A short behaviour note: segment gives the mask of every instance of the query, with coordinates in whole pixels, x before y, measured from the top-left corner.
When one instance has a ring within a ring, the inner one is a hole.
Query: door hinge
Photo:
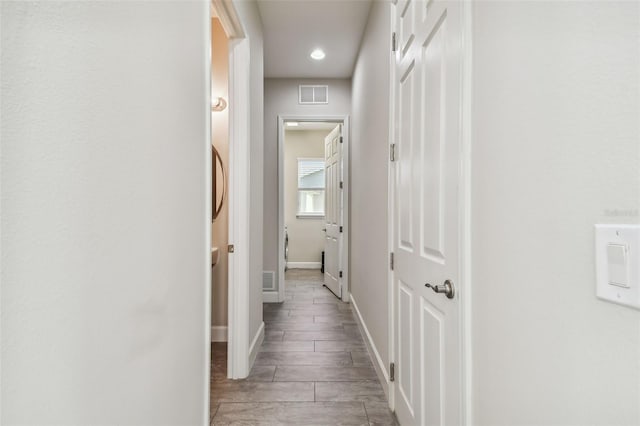
[[[390,268],[393,272],[394,268],[394,254],[392,251],[390,254]]]
[[[397,48],[396,33],[394,32],[392,33],[392,37],[391,44],[392,52],[396,52]]]
[[[231,245],[228,245],[228,252],[230,253],[234,253],[235,249],[234,245],[233,244],[229,244]]]
[[[392,382],[396,381],[395,380],[395,363],[391,362],[393,363],[390,363],[389,372],[389,380]]]
[[[343,182],[341,181],[339,185],[339,188],[342,189],[343,189]]]
[[[343,226],[340,226],[339,228],[339,232],[342,233],[343,231]]]
[[[340,136],[340,143],[343,143],[343,136]]]
[[[343,276],[343,271],[340,271],[339,273],[339,277],[342,278]]]
[[[396,144],[391,144],[390,147],[390,161],[392,162],[396,161]]]

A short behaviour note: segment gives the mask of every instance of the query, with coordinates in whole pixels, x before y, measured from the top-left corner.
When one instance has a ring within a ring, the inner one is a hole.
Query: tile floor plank
[[[280,330],[274,330],[270,329],[265,331],[264,341],[266,342],[283,341],[283,339],[284,331]]]
[[[349,313],[348,314],[344,313],[342,313],[335,315],[314,315],[314,323],[324,323],[335,324],[337,323],[343,325],[355,325],[357,324],[354,316]]]
[[[298,315],[292,316],[287,315],[287,316],[274,317],[273,319],[264,319],[266,329],[270,329],[270,324],[305,324],[309,325],[315,323],[313,315],[301,316]],[[343,324],[330,324],[329,325],[340,326]]]
[[[258,366],[254,365],[250,372],[249,376],[244,380],[252,382],[269,382],[273,381],[274,376],[275,372],[275,366]]]
[[[293,402],[314,401],[314,384],[310,382],[265,382],[228,381],[228,382],[219,384],[211,395],[211,403],[238,402]]]
[[[320,295],[313,298],[313,303],[316,304],[329,304],[342,303],[338,298],[333,295]]]
[[[339,367],[327,368],[323,366],[278,366],[275,373],[274,380],[275,381],[350,381],[378,380],[374,369],[370,367]]]
[[[320,314],[325,314],[338,313],[342,309],[346,310],[351,309],[349,305],[342,303],[340,305],[336,304],[316,304],[305,302],[301,302],[287,301],[282,303],[282,309],[294,311],[302,310],[306,312],[314,312]],[[347,305],[346,307],[342,307],[341,305]]]
[[[379,401],[386,402],[386,397],[380,383],[376,381],[359,381],[355,382],[316,382],[315,386],[315,401]]]
[[[364,342],[352,341],[331,341],[328,340],[324,341],[315,341],[315,352],[349,351],[366,351],[366,347]]]
[[[355,366],[373,366],[372,360],[367,351],[357,351],[353,350],[355,351],[351,351],[351,355],[354,367]]]
[[[271,322],[267,325],[270,331],[278,330],[285,331],[340,331],[345,332],[343,325],[338,325],[327,323],[318,323],[302,321],[297,321],[289,321]]]
[[[359,402],[305,402],[299,403],[221,403],[213,420],[213,425],[260,425],[258,424],[307,426],[314,425],[370,425],[363,404]]]
[[[283,341],[303,341],[307,340],[320,341],[324,340],[333,341],[341,341],[362,342],[362,337],[349,332],[341,331],[285,331]]]
[[[314,352],[314,341],[288,341],[286,342],[264,342],[261,348],[261,352]]]
[[[389,409],[387,401],[381,401],[377,402],[373,401],[365,401],[364,405],[366,410],[369,421],[369,426],[400,426],[395,416]]]
[[[347,352],[259,352],[254,365],[308,365],[331,366],[352,366],[352,359]]]

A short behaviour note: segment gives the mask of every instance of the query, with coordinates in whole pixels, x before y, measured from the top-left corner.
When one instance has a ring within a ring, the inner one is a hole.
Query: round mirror
[[[212,220],[215,221],[222,209],[226,194],[226,176],[221,156],[217,149],[212,144],[212,180],[213,178],[212,187],[213,191],[212,198]]]

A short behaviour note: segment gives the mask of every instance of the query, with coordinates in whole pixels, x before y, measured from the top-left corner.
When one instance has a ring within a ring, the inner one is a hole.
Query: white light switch
[[[618,244],[610,244],[607,246],[608,280],[609,284],[629,288],[629,267],[627,259],[627,254],[628,248],[626,245]]]
[[[596,265],[597,283],[596,294],[598,298],[623,305],[640,309],[640,225],[596,225]]]

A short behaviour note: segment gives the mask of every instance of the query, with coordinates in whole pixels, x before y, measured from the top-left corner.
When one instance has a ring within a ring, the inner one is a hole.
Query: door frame
[[[472,302],[471,221],[471,186],[472,116],[473,64],[472,46],[473,24],[472,4],[461,0],[461,47],[463,51],[461,57],[461,117],[460,121],[461,137],[459,149],[460,155],[459,204],[460,212],[458,224],[459,234],[459,281],[456,285],[460,296],[460,335],[461,397],[461,424],[471,424],[473,419],[473,411]],[[389,337],[388,341],[390,362],[396,362],[395,330],[394,272],[389,267],[388,282]],[[394,185],[395,163],[391,161],[388,170],[388,253],[393,253],[394,233],[394,203],[395,189]],[[395,83],[396,71],[395,67],[396,51],[390,57],[390,83],[389,132],[389,150],[394,142],[394,137],[397,124],[395,120]],[[390,19],[391,32],[394,33],[397,14],[397,0],[392,0]],[[396,382],[389,382],[389,407],[395,411],[395,402]]]
[[[228,174],[229,244],[233,244],[236,249],[228,258],[228,330],[227,377],[233,380],[248,377],[250,364],[249,307],[249,251],[250,243],[249,239],[250,219],[249,215],[250,199],[249,195],[250,175],[250,135],[246,123],[250,122],[250,43],[238,14],[231,0],[212,0],[211,5],[211,16],[219,19],[229,41],[229,161]]]
[[[350,187],[350,130],[349,115],[300,115],[278,114],[278,121],[278,229],[278,302],[283,302],[285,298],[285,270],[284,247],[284,157],[284,134],[285,128],[284,123],[288,121],[321,122],[334,122],[342,125],[343,149],[342,155],[343,185],[343,214],[342,218],[343,234],[341,250],[339,256],[343,276],[340,281],[342,300],[347,303],[350,299],[349,262],[349,207],[350,199],[349,195]]]

